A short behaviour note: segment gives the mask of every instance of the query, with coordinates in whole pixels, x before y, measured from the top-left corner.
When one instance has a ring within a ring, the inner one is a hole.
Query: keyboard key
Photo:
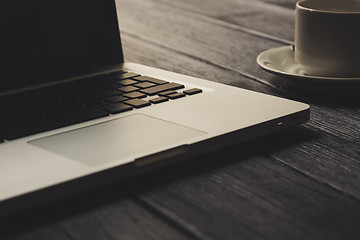
[[[137,81],[129,79],[125,79],[127,80],[118,81],[117,83],[121,84],[122,86],[126,86],[133,85],[139,82]]]
[[[146,76],[141,76],[137,77],[134,77],[133,79],[143,82],[145,81],[154,83],[159,85],[168,83],[167,81],[161,80],[159,79]]]
[[[111,74],[111,76],[119,80],[129,79],[130,78],[140,76],[140,74],[138,74],[130,72],[125,72],[127,73]]]
[[[134,99],[132,98],[143,98],[147,97],[147,95],[139,92],[129,92],[131,93],[127,93],[122,96],[124,96],[128,98]]]
[[[168,95],[166,96],[171,99],[176,99],[181,98],[187,96],[183,93],[177,93]]]
[[[156,104],[168,101],[170,100],[166,97],[158,97],[150,100],[148,101],[155,104]]]
[[[179,89],[184,88],[184,85],[183,85],[176,83],[169,83],[165,84],[149,88],[140,90],[140,92],[144,93],[151,96],[154,95],[159,94],[157,93],[164,92],[170,90],[175,90]]]
[[[134,85],[134,86],[142,89],[151,87],[156,86],[156,84],[148,82],[143,82],[139,83]]]
[[[128,100],[128,99],[127,97],[119,96],[113,96],[115,97],[107,98],[106,100],[112,103],[118,103],[122,102],[126,100]]]
[[[132,86],[123,86],[125,87],[118,88],[118,90],[124,93],[127,93],[139,90],[140,89]]]
[[[139,108],[151,105],[151,103],[147,101],[139,99],[133,99],[123,102],[132,106],[132,107]]]
[[[188,96],[202,91],[198,89],[185,90],[183,94],[174,91],[185,87],[183,85],[141,75],[134,73],[119,72],[107,74],[85,79],[80,79],[73,82],[59,84],[55,86],[48,87],[12,95],[0,97],[0,114],[1,118],[0,125],[0,143],[7,140],[11,140],[54,129],[114,114],[132,110],[134,108],[139,108],[151,105],[151,103],[157,104],[162,102],[169,101],[170,95],[172,99],[183,97],[185,92]],[[158,95],[163,95],[147,101],[139,98],[144,98],[148,95]]]
[[[195,88],[191,89],[183,91],[184,93],[188,95],[192,95],[197,94],[202,92],[202,90],[198,88]]]
[[[122,103],[118,103],[116,104],[110,105],[103,108],[101,109],[108,112],[112,114],[115,114],[123,112],[132,110],[133,108],[130,106]]]
[[[162,92],[157,95],[162,96],[167,96],[168,95],[177,93],[177,91],[171,90],[163,92]]]

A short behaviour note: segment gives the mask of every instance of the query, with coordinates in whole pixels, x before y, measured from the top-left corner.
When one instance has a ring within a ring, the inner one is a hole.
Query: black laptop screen
[[[16,88],[21,88],[70,76],[87,73],[95,69],[123,62],[122,52],[114,0],[6,0],[0,3],[0,46],[1,50],[0,57],[0,92]]]

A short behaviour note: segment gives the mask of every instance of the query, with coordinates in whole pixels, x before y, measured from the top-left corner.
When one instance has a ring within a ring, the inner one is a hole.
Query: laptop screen
[[[124,62],[123,58],[114,0],[12,0],[4,0],[0,5],[0,27],[1,31],[0,44],[1,51],[0,58],[0,92],[21,88],[56,80],[74,75],[84,74],[96,69]]]

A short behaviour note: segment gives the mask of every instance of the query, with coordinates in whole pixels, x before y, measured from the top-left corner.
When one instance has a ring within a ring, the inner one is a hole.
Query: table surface
[[[309,82],[294,87],[291,79],[271,74],[261,69],[256,62],[257,55],[267,49],[293,44],[295,0],[117,0],[121,33],[126,61],[139,63],[230,85],[306,102],[311,105],[311,118],[308,123],[271,136],[235,146],[131,179],[123,181],[29,211],[13,218],[0,227],[0,239],[157,239],[338,239],[360,239],[360,112],[358,95],[322,95],[320,89],[326,89],[327,84],[323,82],[317,84]]]

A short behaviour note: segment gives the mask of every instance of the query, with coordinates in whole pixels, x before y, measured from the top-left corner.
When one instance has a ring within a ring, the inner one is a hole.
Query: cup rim
[[[328,10],[318,9],[311,7],[309,7],[301,5],[302,4],[313,0],[301,0],[296,3],[296,8],[303,10],[314,12],[324,13],[331,14],[351,14],[353,15],[360,14],[360,10],[356,11],[350,11],[332,10]]]

